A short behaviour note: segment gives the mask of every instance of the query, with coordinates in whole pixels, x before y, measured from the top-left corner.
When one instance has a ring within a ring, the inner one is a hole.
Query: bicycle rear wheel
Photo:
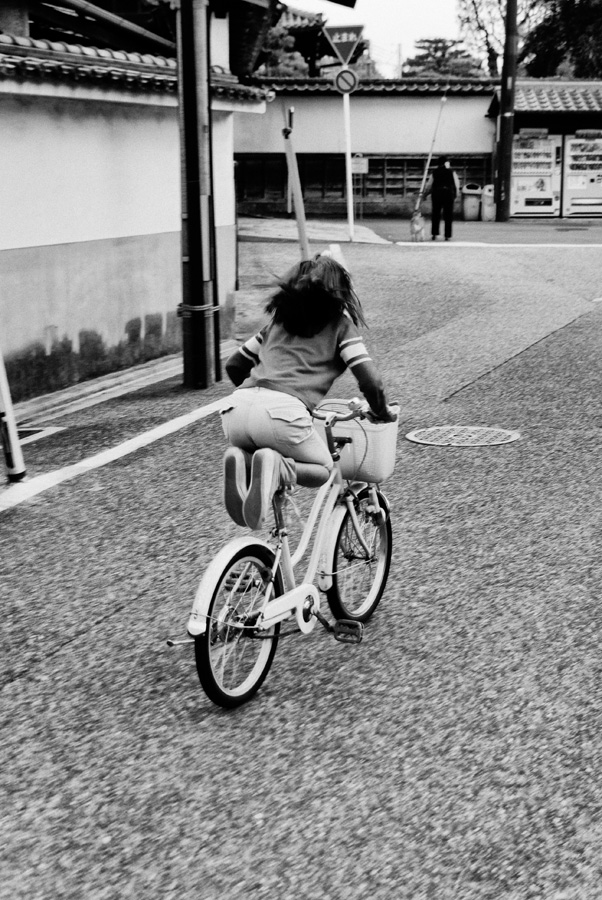
[[[370,489],[364,488],[358,495],[354,505],[362,537],[368,548],[367,553],[362,546],[348,510],[344,516],[337,536],[332,567],[333,574],[332,585],[327,591],[327,599],[332,613],[338,619],[348,619],[365,622],[370,618],[379,603],[385,588],[389,572],[392,549],[392,532],[387,502],[381,493],[377,492],[381,510],[386,513],[385,521],[380,520],[371,510]]]
[[[228,708],[235,707],[249,700],[258,690],[264,681],[272,664],[279,638],[280,625],[276,624],[268,630],[259,632],[255,626],[264,602],[267,588],[270,583],[274,555],[267,547],[259,544],[244,547],[236,552],[227,563],[217,581],[208,610],[206,631],[195,639],[196,667],[201,684],[208,697],[217,705]],[[280,569],[277,570],[272,596],[279,596],[283,591]]]

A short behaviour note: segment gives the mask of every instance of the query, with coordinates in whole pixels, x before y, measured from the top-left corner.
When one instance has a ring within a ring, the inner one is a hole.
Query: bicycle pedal
[[[347,620],[343,619],[337,621],[334,626],[333,635],[336,640],[343,643],[358,644],[362,641],[364,629],[363,623],[352,620]]]

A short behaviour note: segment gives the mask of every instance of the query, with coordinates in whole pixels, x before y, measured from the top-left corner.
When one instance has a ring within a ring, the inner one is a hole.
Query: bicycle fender
[[[320,555],[317,577],[318,589],[324,593],[332,587],[332,581],[334,558],[336,543],[341,526],[347,510],[346,505],[336,506],[330,517],[328,535]],[[380,496],[384,504],[386,516],[390,516],[390,507],[386,496],[379,491]],[[358,493],[371,486],[363,484],[353,484],[352,486]]]
[[[235,539],[222,548],[209,565],[202,577],[196,592],[187,626],[187,630],[190,636],[195,637],[205,633],[207,625],[207,616],[210,603],[219,580],[226,566],[236,553],[247,547],[259,545],[269,550],[273,556],[274,550],[268,543],[257,537],[246,535]]]

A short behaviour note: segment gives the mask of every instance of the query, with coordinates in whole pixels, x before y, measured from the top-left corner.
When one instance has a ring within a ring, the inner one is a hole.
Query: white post
[[[25,476],[26,472],[19,440],[18,434],[6,371],[2,354],[0,350],[0,430],[2,434],[2,440],[9,481],[19,481]]]
[[[284,140],[288,172],[289,183],[293,199],[293,204],[297,223],[302,259],[310,259],[309,241],[307,235],[305,212],[302,191],[296,156],[292,143],[291,136],[293,128],[293,119],[294,107],[290,107],[285,114],[286,125],[282,132]]]
[[[351,157],[351,139],[350,116],[350,102],[349,93],[343,93],[343,100],[344,123],[345,139],[346,182],[347,204],[347,210],[349,234],[350,241],[353,242],[354,238],[354,221],[353,198],[352,168]]]

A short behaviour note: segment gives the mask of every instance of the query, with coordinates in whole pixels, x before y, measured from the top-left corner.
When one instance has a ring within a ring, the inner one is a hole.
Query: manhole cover
[[[417,443],[440,446],[462,446],[466,447],[498,445],[515,441],[520,437],[520,433],[496,427],[472,426],[437,426],[416,430],[405,435],[407,439]]]

